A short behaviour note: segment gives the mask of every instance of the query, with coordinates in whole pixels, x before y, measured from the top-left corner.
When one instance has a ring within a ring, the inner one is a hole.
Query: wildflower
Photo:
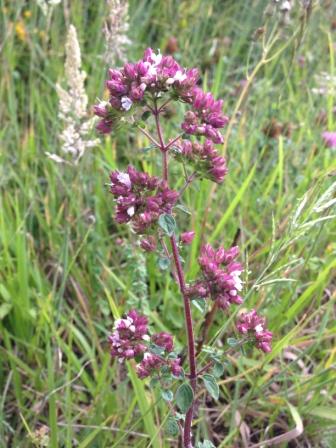
[[[222,128],[228,123],[228,117],[222,114],[223,100],[215,100],[211,93],[204,93],[199,87],[195,87],[192,92],[190,102],[192,107],[192,111],[188,111],[185,115],[181,128],[188,134],[204,136],[209,139],[218,144],[224,142],[223,136],[218,129]]]
[[[180,364],[181,362],[180,358],[173,359],[167,360],[159,356],[152,353],[146,352],[144,355],[143,360],[137,366],[137,374],[139,378],[143,379],[150,376],[154,376],[156,374],[160,373],[161,369],[164,367],[168,368],[171,373],[176,377],[180,376],[183,370]]]
[[[170,371],[174,376],[179,377],[183,371],[180,358],[172,355],[174,348],[173,339],[172,335],[164,332],[163,332],[152,335],[150,342],[163,349],[163,352],[159,355],[155,353],[148,352],[144,353],[143,359],[137,366],[137,373],[140,378],[145,378],[160,373],[161,369],[164,368],[165,372]]]
[[[322,133],[322,137],[326,146],[330,147],[331,148],[336,148],[336,132],[330,132],[326,131]]]
[[[206,140],[203,144],[196,142],[192,142],[189,140],[183,140],[179,148],[175,151],[175,155],[178,160],[181,159],[190,164],[195,172],[201,176],[209,179],[219,184],[223,182],[225,176],[228,172],[225,159],[221,156],[215,148],[211,140]]]
[[[24,22],[21,20],[15,24],[15,30],[18,37],[22,42],[26,42],[27,40],[27,31]]]
[[[173,350],[173,338],[171,334],[163,332],[156,334],[152,336],[151,341],[156,345],[163,348],[168,352],[172,352]]]
[[[178,193],[168,188],[166,182],[156,177],[150,176],[147,173],[139,172],[129,165],[126,172],[122,172],[116,171],[111,173],[111,193],[115,196],[117,205],[116,212],[116,222],[123,223],[132,222],[133,230],[140,234],[144,233],[155,224],[162,213],[170,213],[178,198]]]
[[[156,54],[150,47],[144,53],[143,58],[135,63],[125,63],[122,69],[110,69],[106,86],[110,93],[109,103],[116,117],[120,118],[123,113],[130,111],[133,105],[141,105],[147,93],[150,95],[159,96],[169,91],[178,99],[184,101],[188,101],[192,96],[193,90],[198,79],[198,71],[195,69],[183,69],[172,56],[163,56],[159,50]],[[98,129],[104,132],[108,132],[109,126],[112,130],[111,110],[105,110],[103,113],[100,108],[95,107],[95,114],[103,118],[99,124]]]
[[[187,289],[187,294],[190,298],[203,297],[209,296],[217,302],[219,308],[224,309],[228,308],[231,303],[242,304],[242,298],[238,295],[242,288],[242,283],[240,276],[242,272],[242,268],[241,264],[234,261],[239,252],[238,247],[233,247],[227,250],[221,247],[217,250],[213,249],[208,243],[201,250],[201,254],[198,261],[203,275],[203,279],[197,281]]]
[[[187,245],[191,244],[195,236],[195,232],[193,231],[189,231],[181,234],[180,239],[182,243]]]
[[[239,317],[238,322],[236,326],[239,332],[244,335],[248,335],[255,343],[257,348],[261,350],[266,353],[271,351],[272,332],[266,329],[265,324],[266,326],[265,319],[257,314],[255,310],[250,310],[252,311],[246,313],[242,313]]]
[[[153,252],[156,250],[157,244],[155,239],[153,236],[149,236],[145,239],[141,240],[140,244],[141,248],[147,252]]]
[[[148,321],[146,317],[138,314],[135,310],[130,310],[126,316],[126,318],[117,320],[114,325],[114,331],[108,339],[111,346],[111,355],[118,358],[120,362],[124,361],[126,359],[132,359],[144,353],[147,348],[145,342],[149,341],[150,338],[148,334]]]
[[[109,66],[115,66],[117,62],[125,63],[126,59],[126,49],[131,43],[131,42],[127,35],[129,27],[128,18],[128,0],[107,0],[108,16],[105,22],[104,26],[105,44],[106,48],[105,55],[105,60]]]

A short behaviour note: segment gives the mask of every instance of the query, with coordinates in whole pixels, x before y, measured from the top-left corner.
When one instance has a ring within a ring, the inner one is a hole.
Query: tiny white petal
[[[129,111],[132,106],[133,102],[129,97],[125,96],[121,98],[121,100],[122,108],[127,111]]]
[[[130,217],[134,216],[135,210],[134,206],[132,206],[127,209],[127,213]]]
[[[119,181],[121,183],[125,185],[130,188],[131,187],[131,183],[129,174],[124,172],[120,172],[117,177],[117,178]]]
[[[262,332],[263,330],[263,326],[260,324],[259,324],[255,327],[255,331],[258,333]]]
[[[147,335],[143,335],[142,338],[142,339],[146,341],[150,341],[150,336],[146,334]]]
[[[131,332],[135,332],[136,329],[134,325],[131,325],[129,328],[129,329]]]

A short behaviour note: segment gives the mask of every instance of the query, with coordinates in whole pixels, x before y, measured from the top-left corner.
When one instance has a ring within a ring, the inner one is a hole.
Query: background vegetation
[[[180,347],[185,339],[179,294],[167,271],[160,271],[154,258],[144,258],[126,226],[116,227],[112,219],[113,204],[106,186],[110,169],[125,166],[129,160],[154,173],[158,168],[154,155],[140,150],[149,145],[142,136],[130,134],[103,139],[100,145],[85,156],[77,167],[56,164],[45,156],[45,152],[59,152],[61,127],[55,83],[63,77],[65,35],[70,22],[76,26],[80,41],[90,103],[103,96],[103,83],[106,73],[102,27],[107,13],[105,1],[70,0],[54,7],[51,14],[45,16],[36,1],[1,1],[1,5],[0,160],[0,447],[172,447],[178,445],[164,432],[168,409],[156,391],[136,379],[130,368],[127,372],[111,361],[106,340],[117,315],[140,302],[157,330],[170,329]],[[322,84],[317,75],[335,73],[336,9],[332,2],[320,1],[304,19],[296,12],[261,65],[266,0],[130,1],[129,59],[138,58],[147,46],[164,50],[176,38],[175,56],[186,66],[201,66],[203,83],[218,97],[225,97],[225,112],[231,117],[237,108],[226,150],[230,171],[223,186],[216,189],[206,180],[190,188],[185,205],[193,214],[178,216],[187,231],[189,218],[198,235],[185,259],[192,279],[197,269],[197,254],[202,240],[229,245],[236,239],[241,247],[245,266],[245,303],[266,315],[275,340],[273,352],[265,356],[258,352],[228,356],[226,368],[220,383],[220,400],[216,403],[199,393],[198,439],[209,438],[219,447],[246,447],[294,429],[298,437],[282,443],[283,447],[336,447],[335,420],[335,296],[335,150],[324,146],[320,133],[335,130],[335,77],[328,80],[323,92],[314,93]],[[211,343],[221,347],[232,333],[233,315],[218,314],[211,335]],[[176,170],[176,186],[184,184],[180,172]],[[203,320],[200,310],[194,309],[196,322]],[[253,74],[246,85],[246,73]],[[166,131],[172,132],[167,118]]]

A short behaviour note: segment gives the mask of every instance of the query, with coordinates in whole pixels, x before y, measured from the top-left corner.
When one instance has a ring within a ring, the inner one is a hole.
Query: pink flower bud
[[[180,239],[182,243],[187,245],[191,244],[194,238],[195,234],[195,232],[193,231],[189,231],[181,234]]]
[[[156,246],[157,247],[155,238],[152,236],[150,236],[145,239],[141,240],[140,247],[143,249],[147,252],[153,252],[156,250]]]

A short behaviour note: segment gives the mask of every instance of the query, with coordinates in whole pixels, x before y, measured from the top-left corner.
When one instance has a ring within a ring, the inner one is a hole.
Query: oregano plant
[[[150,149],[161,155],[161,172],[155,177],[132,166],[112,172],[110,176],[110,189],[116,204],[115,220],[119,225],[128,224],[134,233],[139,235],[140,250],[157,254],[160,269],[169,269],[178,286],[184,311],[187,360],[175,351],[173,335],[163,332],[155,333],[150,330],[148,318],[136,309],[128,310],[124,317],[115,321],[113,331],[109,338],[112,357],[118,359],[120,363],[135,359],[137,376],[142,379],[151,378],[151,385],[158,385],[170,411],[166,428],[170,436],[181,436],[183,447],[188,448],[195,446],[192,433],[192,425],[196,410],[195,404],[198,388],[205,388],[214,401],[219,398],[219,387],[217,381],[224,372],[225,352],[205,345],[207,331],[203,332],[196,347],[191,305],[192,301],[203,311],[210,309],[204,323],[204,328],[209,328],[218,309],[229,312],[232,306],[242,304],[242,266],[237,260],[239,253],[238,247],[225,248],[204,243],[198,256],[199,276],[187,284],[181,249],[191,244],[195,235],[193,230],[181,231],[176,219],[178,209],[184,208],[181,200],[186,189],[193,183],[205,178],[221,185],[228,171],[225,160],[216,147],[224,142],[221,130],[229,120],[223,113],[223,101],[214,99],[211,93],[204,92],[199,86],[199,74],[196,68],[186,69],[181,67],[172,56],[163,56],[149,48],[145,52],[143,58],[135,63],[126,63],[122,69],[110,69],[106,86],[109,93],[108,101],[102,101],[93,108],[100,119],[97,128],[100,133],[108,134],[128,124],[146,136],[150,142]],[[272,333],[266,329],[265,319],[254,310],[239,314],[236,327],[241,339],[227,338],[228,350],[239,349],[244,344],[253,343],[264,352],[271,351]],[[183,121],[176,136],[166,139],[162,125],[162,116],[171,102],[180,104],[185,110]],[[184,186],[177,192],[173,187],[176,183],[170,167],[176,163],[181,164],[185,178]],[[212,441],[198,441],[197,447],[213,447]],[[202,364],[198,355],[202,351]]]

